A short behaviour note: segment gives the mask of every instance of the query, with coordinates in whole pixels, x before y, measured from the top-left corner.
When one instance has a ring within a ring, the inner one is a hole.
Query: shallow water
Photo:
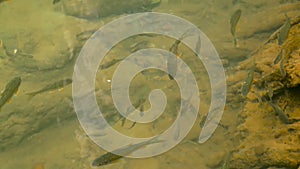
[[[105,24],[127,14],[116,14],[112,12],[104,16],[94,15],[97,10],[93,5],[84,3],[81,7],[90,9],[91,14],[87,17],[67,15],[64,5],[73,2],[65,0],[53,5],[51,1],[40,1],[36,0],[18,1],[0,2],[0,38],[5,46],[0,48],[0,64],[1,78],[0,87],[4,89],[7,82],[15,76],[20,76],[22,81],[18,94],[2,107],[0,114],[0,169],[38,169],[89,168],[93,159],[106,152],[93,143],[82,129],[75,113],[72,101],[72,85],[65,86],[63,90],[56,90],[49,92],[43,92],[32,98],[27,97],[26,93],[35,91],[63,78],[72,78],[75,62],[81,48],[92,33]],[[284,12],[292,11],[289,15],[294,15],[297,11],[291,7],[279,8],[293,2],[267,0],[261,1],[237,1],[227,0],[223,1],[177,0],[162,0],[160,4],[151,11],[172,14],[187,20],[195,25],[204,32],[213,44],[220,55],[227,77],[232,73],[230,68],[248,57],[250,53],[264,43],[273,32],[285,20]],[[212,137],[202,145],[197,142],[198,136],[201,131],[199,124],[209,109],[211,97],[211,91],[208,76],[204,66],[186,46],[180,44],[179,49],[182,54],[181,58],[189,65],[195,76],[199,89],[201,102],[196,121],[188,135],[176,146],[169,151],[158,156],[144,159],[133,159],[125,158],[102,168],[138,168],[142,165],[144,169],[165,168],[197,168],[205,169],[222,167],[230,155],[230,150],[239,144],[233,135],[237,124],[237,113],[241,108],[242,103],[237,105],[227,102],[221,122],[225,127],[218,127]],[[149,124],[137,124],[133,126],[131,121],[125,120],[123,125],[119,115],[110,115],[116,111],[111,95],[110,81],[118,63],[97,73],[95,86],[97,102],[100,108],[113,128],[128,136],[137,137],[147,137],[159,134],[168,128],[175,120],[180,106],[180,90],[174,81],[170,81],[166,73],[153,70],[138,74],[131,83],[129,94],[134,105],[140,106],[139,101],[144,99],[143,108],[148,110],[151,104],[147,101],[150,90],[161,88],[169,100],[163,114],[156,121]],[[112,58],[123,59],[134,51],[134,43],[142,41],[148,42],[137,49],[153,47],[169,50],[175,39],[162,36],[148,37],[141,37],[137,36],[124,40],[114,47],[106,56],[104,60],[108,62]],[[237,26],[238,47],[234,48],[229,21],[231,16],[237,8],[242,10],[242,15]],[[274,19],[273,15],[278,15],[278,19]],[[74,8],[79,8],[75,3]]]

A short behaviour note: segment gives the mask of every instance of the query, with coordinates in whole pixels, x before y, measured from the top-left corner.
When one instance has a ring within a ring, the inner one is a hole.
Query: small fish
[[[167,64],[168,74],[170,80],[173,80],[176,75],[177,71],[177,58],[172,56],[169,56],[167,60]]]
[[[262,97],[259,95],[260,94],[255,91],[254,94],[255,94],[260,105],[262,104]]]
[[[175,54],[176,55],[178,55],[178,47],[181,42],[182,39],[180,38],[176,40],[172,45],[169,50],[171,52]]]
[[[173,80],[176,75],[177,69],[177,58],[175,57],[169,56],[167,60],[167,66],[169,74],[168,75],[170,80]],[[170,48],[169,51],[176,55],[178,57],[180,56],[178,52],[178,46],[181,42],[181,41],[184,37],[183,35],[182,37],[176,40]]]
[[[132,129],[136,124],[136,122],[131,123],[133,124],[127,129]]]
[[[180,123],[178,123],[177,122],[176,127],[173,137],[173,140],[178,140],[178,139],[180,136]]]
[[[167,63],[167,68],[169,73],[168,75],[170,80],[173,80],[176,75],[177,69],[177,58],[175,57],[170,56],[169,58],[168,56]],[[190,32],[190,30],[187,30],[180,38],[176,40],[170,48],[169,51],[176,55],[177,57],[181,57],[181,54],[178,53],[178,47],[181,42],[185,37],[189,36]]]
[[[107,69],[108,68],[121,61],[123,59],[114,59],[110,61],[99,66],[101,70]]]
[[[122,121],[121,125],[123,128],[124,124],[125,126],[126,118],[122,116],[121,119],[121,123]]]
[[[199,55],[200,54],[201,44],[201,38],[199,34],[196,44],[195,49],[196,53],[197,51]]]
[[[239,3],[240,0],[232,0],[232,4],[235,5],[238,3]]]
[[[80,33],[76,35],[76,39],[80,41],[85,41],[89,39],[97,30],[91,29],[93,30],[87,30]]]
[[[280,65],[280,72],[283,77],[287,76],[286,75],[286,72],[284,67],[285,61],[285,59],[282,59]]]
[[[149,44],[149,42],[147,41],[140,41],[142,42],[134,43],[134,44],[130,46],[130,52],[133,53],[141,49],[142,49],[146,48]]]
[[[5,103],[9,102],[11,98],[12,98],[14,94],[16,94],[18,90],[21,83],[21,78],[19,77],[15,77],[6,84],[5,88],[1,94],[0,103],[0,110],[5,104]]]
[[[133,106],[138,108],[139,107],[140,107],[145,104],[146,100],[145,98],[142,98],[138,99],[134,104],[133,102]]]
[[[54,5],[55,4],[60,2],[60,0],[53,0],[52,4]]]
[[[285,124],[289,124],[290,122],[289,118],[278,105],[271,102],[268,102],[272,107],[275,112],[278,116],[281,121]]]
[[[204,115],[201,120],[199,124],[200,128],[203,128],[207,118],[207,115]],[[220,121],[218,124],[218,126],[219,126],[225,129],[228,129],[228,126],[223,125]],[[210,122],[212,119],[214,118],[210,119]]]
[[[275,64],[279,63],[279,62],[282,58],[282,49],[275,59],[273,63]]]
[[[26,94],[32,97],[34,97],[36,95],[41,93],[55,90],[59,90],[68,85],[72,83],[72,79],[65,79],[58,81],[52,84],[48,85],[41,89],[37,91],[28,93]]]
[[[239,9],[238,10],[237,9],[231,17],[230,21],[231,29],[231,33],[233,37],[234,42],[234,46],[237,47],[237,43],[236,32],[236,28],[239,20],[241,16],[242,11]]]
[[[171,52],[175,54],[176,55],[180,54],[178,52],[178,47],[182,40],[187,37],[191,35],[193,30],[194,29],[189,29],[184,33],[183,33],[179,39],[176,39],[176,40],[172,45],[169,50]]]
[[[248,75],[244,82],[243,83],[241,91],[242,96],[246,97],[246,96],[248,93],[251,87],[253,80],[253,78],[255,66],[253,68],[252,67],[250,71],[249,69]]]
[[[151,139],[150,140],[134,144],[125,146],[126,147],[122,147],[111,152],[107,152],[106,154],[102,155],[94,160],[92,163],[92,166],[102,166],[110,164],[123,157],[123,156],[117,154],[121,154],[128,155],[137,150],[149,144],[158,143],[158,142],[162,142],[162,140],[156,140],[156,137]]]
[[[277,33],[278,40],[278,44],[281,45],[282,45],[287,38],[288,36],[289,31],[291,27],[290,19],[287,17],[285,22],[281,28],[278,34]]]
[[[268,92],[267,90],[269,99],[272,103],[272,100],[274,93],[273,89],[270,87],[268,87]]]
[[[0,3],[9,1],[11,0],[0,0]]]

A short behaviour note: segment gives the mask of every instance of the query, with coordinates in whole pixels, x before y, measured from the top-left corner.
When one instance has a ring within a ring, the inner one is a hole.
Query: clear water
[[[103,0],[102,6],[94,6],[95,1],[78,4],[65,0],[52,5],[51,0],[44,1],[32,0],[21,1],[11,0],[0,3],[0,38],[5,46],[0,48],[0,71],[1,76],[0,87],[4,89],[7,82],[15,76],[20,76],[22,81],[18,94],[2,107],[0,114],[0,169],[67,169],[88,169],[93,159],[106,152],[93,143],[86,135],[80,125],[72,105],[72,85],[65,86],[63,90],[41,93],[30,99],[26,93],[39,90],[45,86],[64,78],[72,78],[76,57],[88,37],[96,30],[105,24],[119,17],[128,14],[121,14],[115,9],[122,9],[122,4],[101,16],[97,12],[98,8],[110,7],[110,1]],[[224,64],[227,77],[231,74],[230,67],[237,64],[263,43],[274,30],[280,26],[285,17],[283,12],[278,10],[281,6],[291,2],[267,0],[259,1],[242,0],[238,1],[226,0],[222,1],[180,0],[164,0],[151,11],[171,14],[184,18],[197,26],[205,33],[215,46]],[[148,169],[161,168],[165,169],[194,168],[204,169],[222,167],[230,155],[230,151],[239,142],[233,137],[237,121],[236,113],[240,110],[240,105],[234,105],[227,103],[221,122],[226,128],[218,127],[213,136],[203,144],[198,144],[197,139],[201,129],[199,125],[201,119],[209,109],[210,103],[210,88],[207,74],[201,62],[191,59],[192,54],[185,45],[181,45],[182,57],[196,74],[197,82],[200,88],[201,100],[198,118],[192,129],[182,142],[169,151],[159,156],[143,159],[133,159],[125,158],[102,168],[121,168],[128,169],[141,168]],[[98,71],[95,84],[97,100],[100,107],[107,114],[107,119],[114,128],[126,135],[137,137],[146,137],[155,135],[160,133],[170,126],[176,117],[176,112],[179,108],[180,97],[179,90],[175,83],[168,81],[167,74],[159,71],[151,70],[144,75],[140,74],[133,79],[130,89],[130,97],[135,104],[142,98],[147,99],[150,90],[160,87],[165,93],[169,100],[163,115],[155,122],[148,124],[137,124],[132,127],[132,122],[126,120],[124,126],[118,115],[108,116],[115,110],[110,94],[110,80],[115,69],[116,65],[102,71]],[[121,42],[106,56],[108,61],[111,57],[123,58],[132,52],[134,42],[143,40],[148,42],[144,47],[157,47],[168,50],[175,40],[164,37],[134,37]],[[242,10],[242,15],[237,27],[238,48],[234,48],[229,19],[237,8]],[[66,15],[66,5],[78,11],[77,16]],[[148,109],[150,105],[146,100],[144,108]],[[84,12],[88,17],[81,17]],[[285,11],[294,10],[293,8],[289,8]],[[278,18],[272,17],[278,14]]]

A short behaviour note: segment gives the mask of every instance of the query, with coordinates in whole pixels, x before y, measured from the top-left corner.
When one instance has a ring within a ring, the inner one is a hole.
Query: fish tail
[[[154,139],[149,140],[147,145],[148,145],[151,144],[149,145],[160,143],[166,141],[161,139],[156,138],[152,138]]]
[[[235,35],[233,38],[234,47],[236,48],[237,46],[237,39]]]
[[[159,142],[163,142],[165,140],[158,139],[158,136],[155,137],[147,141],[148,144],[159,143]]]
[[[30,100],[39,93],[33,92],[31,93],[26,93],[28,94],[25,94],[29,96],[29,100]]]
[[[174,79],[172,75],[168,74],[169,79],[172,80]]]

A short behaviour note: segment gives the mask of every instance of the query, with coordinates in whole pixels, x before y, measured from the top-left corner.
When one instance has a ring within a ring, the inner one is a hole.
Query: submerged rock
[[[300,106],[300,97],[298,96],[300,81],[300,59],[299,61],[300,49],[299,37],[300,31],[300,21],[297,17],[293,22],[293,26],[290,30],[288,37],[282,46],[278,46],[278,40],[273,37],[259,49],[253,53],[251,57],[240,64],[236,69],[236,77],[233,75],[230,83],[232,92],[237,90],[242,86],[242,81],[236,79],[240,76],[240,72],[249,70],[254,64],[255,70],[253,79],[253,83],[244,101],[244,106],[239,115],[240,119],[240,123],[237,129],[236,136],[238,145],[233,152],[230,163],[230,168],[235,169],[272,168],[275,166],[286,168],[297,168],[300,164]],[[270,103],[275,104],[282,109],[283,113],[289,118],[289,124],[283,123],[278,114],[272,108]],[[278,64],[274,64],[274,60],[281,50],[284,51],[283,57],[285,62],[281,65],[282,59]],[[240,102],[241,97],[237,100],[229,98],[233,102]],[[281,74],[284,70],[285,75]],[[236,95],[231,96],[236,98]]]

